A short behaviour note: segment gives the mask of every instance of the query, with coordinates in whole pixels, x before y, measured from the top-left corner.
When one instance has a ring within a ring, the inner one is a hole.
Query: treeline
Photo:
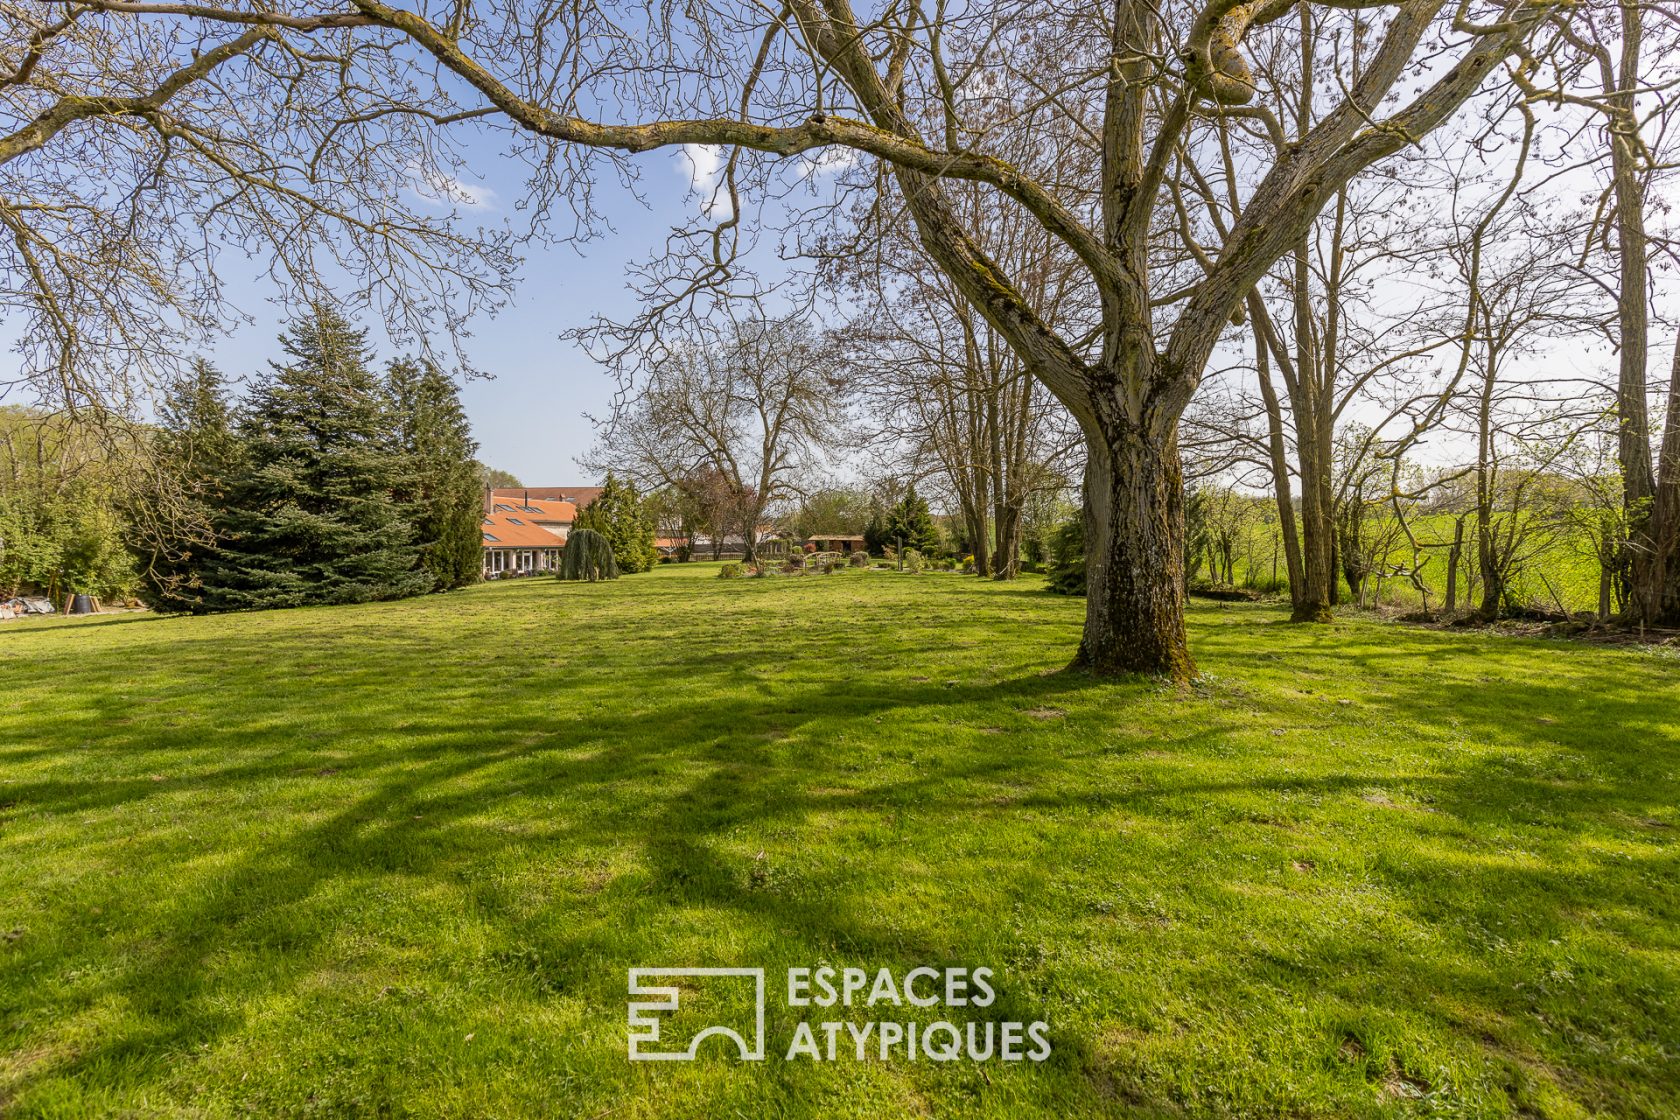
[[[164,396],[149,450],[150,478],[131,495],[132,546],[149,599],[159,609],[199,612],[274,608],[393,599],[462,586],[480,577],[482,500],[474,440],[453,379],[429,362],[397,358],[377,373],[367,335],[332,305],[322,304],[288,326],[279,339],[284,358],[255,379],[242,401],[233,401],[222,373],[202,360]]]
[[[139,579],[125,543],[124,526],[118,499],[124,478],[120,465],[130,444],[118,436],[116,448],[110,445],[111,433],[97,431],[36,410],[8,406],[0,409],[0,600],[27,592],[41,592],[56,600],[76,593],[116,599],[133,593]]]

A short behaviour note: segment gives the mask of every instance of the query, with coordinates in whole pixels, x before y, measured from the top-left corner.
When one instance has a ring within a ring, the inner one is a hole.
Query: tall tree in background
[[[1007,580],[1019,574],[1023,510],[1036,491],[1066,488],[1068,474],[1077,472],[1078,429],[1052,395],[1032,377],[1019,356],[921,249],[907,214],[876,207],[836,217],[859,227],[849,252],[834,252],[828,268],[863,304],[841,336],[847,344],[848,380],[863,406],[861,423],[883,459],[908,460],[909,470],[940,482],[961,519],[978,575]],[[946,188],[968,224],[984,230],[996,256],[1054,325],[1090,317],[1077,258],[1022,210],[996,207],[980,183],[949,183]],[[1044,143],[1044,137],[1019,136],[1020,144]]]
[[[224,376],[208,359],[195,358],[187,374],[173,382],[159,404],[150,470],[136,481],[132,492],[131,537],[150,601],[156,609],[196,612],[205,608],[202,574],[217,545],[216,515],[239,471],[242,452]]]
[[[523,485],[518,477],[511,472],[477,463],[477,468],[481,485],[487,489],[500,488],[515,488]]]
[[[654,543],[654,525],[650,513],[634,485],[609,472],[601,492],[575,518],[574,529],[590,529],[606,541],[618,571],[628,574],[647,571],[657,563],[658,556]]]
[[[434,577],[420,565],[414,530],[392,492],[400,480],[402,461],[393,448],[386,394],[371,369],[366,331],[355,327],[333,305],[321,304],[307,317],[293,322],[279,338],[290,362],[272,364],[269,376],[255,387],[239,429],[245,452],[244,468],[231,488],[218,520],[219,545],[204,576],[207,602],[219,609],[255,609],[400,598],[430,589]]]
[[[394,496],[414,525],[420,547],[420,560],[440,591],[457,588],[477,581],[481,573],[483,501],[479,483],[479,469],[473,458],[477,450],[455,381],[432,362],[404,358],[389,364],[386,377],[393,422],[392,439],[400,459]]]
[[[605,426],[591,466],[621,473],[648,487],[671,487],[684,494],[696,511],[708,510],[714,542],[727,532],[742,536],[746,560],[754,561],[759,530],[771,505],[799,497],[821,451],[836,445],[842,418],[840,385],[826,341],[807,325],[792,319],[757,318],[724,326],[717,338],[709,332],[685,338],[649,370],[646,384]]]
[[[939,539],[927,502],[917,495],[915,487],[913,483],[907,486],[901,499],[889,509],[885,525],[885,536],[893,546],[925,553],[938,549]]]
[[[1661,384],[1666,401],[1660,449],[1653,459],[1651,361],[1654,299],[1652,257],[1662,250],[1675,254],[1650,227],[1664,207],[1655,186],[1675,172],[1675,123],[1680,110],[1680,24],[1670,7],[1633,0],[1587,0],[1565,24],[1567,48],[1553,84],[1542,84],[1530,67],[1516,74],[1533,103],[1588,108],[1603,140],[1587,162],[1602,174],[1603,190],[1582,233],[1584,262],[1600,249],[1613,265],[1613,277],[1600,281],[1615,300],[1613,340],[1619,357],[1614,385],[1626,540],[1620,565],[1632,621],[1680,623],[1680,330],[1675,335],[1672,364]]]

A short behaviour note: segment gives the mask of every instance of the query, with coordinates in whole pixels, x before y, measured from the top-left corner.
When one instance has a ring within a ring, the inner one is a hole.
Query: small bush
[[[731,562],[723,564],[719,572],[719,578],[728,579],[738,579],[743,577],[743,569],[740,563]]]
[[[862,550],[858,550],[851,553],[849,559],[850,566],[857,568],[867,568],[870,562],[868,553]]]
[[[927,561],[920,551],[908,548],[903,552],[904,569],[914,574],[920,574],[926,567]]]

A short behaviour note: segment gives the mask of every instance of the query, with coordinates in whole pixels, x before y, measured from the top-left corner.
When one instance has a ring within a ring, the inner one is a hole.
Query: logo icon
[[[631,997],[644,996],[657,998],[628,1002],[629,1058],[633,1061],[693,1061],[706,1038],[717,1036],[734,1040],[741,1061],[764,1061],[765,976],[763,968],[700,967],[696,968],[649,967],[628,969],[628,992]],[[705,989],[712,990],[722,985],[711,978],[727,978],[744,988],[744,981],[750,979],[753,984],[754,1021],[750,1030],[751,1041],[744,1034],[745,1024],[727,1025],[714,1023],[694,1032],[685,1048],[644,1048],[644,1044],[661,1044],[661,1028],[668,1020],[652,1012],[679,1012],[683,988],[679,984],[648,981],[706,978]]]

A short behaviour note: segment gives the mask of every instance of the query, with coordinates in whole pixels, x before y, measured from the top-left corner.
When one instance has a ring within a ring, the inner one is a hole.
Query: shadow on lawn
[[[31,1069],[21,1085],[48,1075],[96,1078],[127,1061],[153,1062],[240,1028],[239,1006],[304,979],[305,962],[333,930],[304,921],[285,927],[282,963],[243,971],[211,966],[230,951],[274,952],[275,916],[304,905],[336,881],[388,870],[441,880],[492,856],[539,864],[569,851],[625,845],[639,854],[650,906],[664,899],[746,915],[765,955],[786,957],[788,930],[807,958],[835,952],[902,967],[946,960],[952,949],[839,890],[798,898],[763,886],[720,846],[734,831],[840,810],[886,817],[906,804],[935,819],[971,812],[980,786],[1001,781],[1026,790],[1001,812],[1050,815],[1077,808],[1123,811],[1148,827],[1171,828],[1200,804],[1230,796],[1357,797],[1374,785],[1401,786],[1421,799],[1418,821],[1470,851],[1489,829],[1545,827],[1521,842],[1541,850],[1533,867],[1496,861],[1456,868],[1458,905],[1426,855],[1377,868],[1383,882],[1418,921],[1458,934],[1466,921],[1500,914],[1539,934],[1574,924],[1583,906],[1652,908],[1652,883],[1677,872],[1672,840],[1643,860],[1594,855],[1580,844],[1674,803],[1674,781],[1653,779],[1652,751],[1676,752],[1673,742],[1652,743],[1654,678],[1617,663],[1571,663],[1567,679],[1504,680],[1495,691],[1419,673],[1447,641],[1454,657],[1500,658],[1487,640],[1437,638],[1344,657],[1383,686],[1362,703],[1379,720],[1439,719],[1489,743],[1507,742],[1513,718],[1543,721],[1557,749],[1515,746],[1438,773],[1375,773],[1349,768],[1309,774],[1262,773],[1221,781],[1163,776],[1124,789],[1071,791],[1051,781],[1090,761],[1090,749],[1022,750],[1006,736],[958,757],[934,753],[922,773],[878,779],[818,749],[781,750],[783,738],[825,739],[834,720],[865,721],[910,710],[978,704],[1021,712],[1058,703],[1075,709],[1094,689],[1118,702],[1129,689],[1064,673],[979,682],[782,681],[774,694],[742,698],[738,680],[763,668],[761,653],[720,651],[668,660],[665,674],[684,685],[674,698],[641,711],[599,710],[534,733],[531,708],[553,688],[540,674],[484,688],[504,700],[465,732],[452,720],[479,685],[439,685],[426,709],[391,706],[363,714],[359,735],[400,729],[404,741],[332,760],[351,800],[322,819],[222,870],[203,891],[184,891],[166,934],[137,949],[82,999],[128,1001],[147,1024]],[[220,712],[219,730],[246,760],[219,766],[202,753],[166,780],[57,778],[0,786],[0,826],[16,811],[68,814],[113,810],[164,795],[214,798],[259,782],[322,777],[322,743],[300,745],[295,731],[264,712]],[[1388,981],[1367,996],[1407,1007],[1423,992],[1457,992],[1463,1006],[1445,1013],[1491,1050],[1529,1063],[1534,1033],[1511,1023],[1515,1005],[1484,969],[1387,950],[1374,964],[1353,948],[1343,963]],[[551,915],[517,919],[485,896],[511,943],[534,944],[564,987],[574,960],[618,961],[624,934],[602,903],[576,899],[582,918],[557,929]],[[540,799],[562,790],[585,808],[519,836],[469,825],[493,800]],[[1240,715],[1189,699],[1180,735],[1148,746],[1190,756],[1235,729]],[[1627,992],[1630,1013],[1659,1024],[1672,981],[1654,964],[1634,970],[1646,983]],[[1235,963],[1250,984],[1267,985],[1286,972],[1309,984],[1323,967],[1260,955]],[[1056,1060],[1111,1080],[1113,1058],[1089,1039],[1059,1039]],[[143,751],[165,755],[202,748],[202,728],[152,729]],[[420,650],[412,636],[362,637],[358,656],[387,664]],[[1240,655],[1234,639],[1203,629],[1196,643],[1205,665]],[[86,749],[131,758],[137,747],[121,730]],[[1611,1026],[1549,1007],[1553,1020],[1595,1034]],[[586,981],[577,987],[612,1007],[623,994]],[[830,786],[862,775],[856,794],[832,793]],[[1661,1090],[1660,1072],[1621,1072]],[[0,750],[0,760],[40,755],[14,746]],[[9,986],[22,981],[17,953],[11,959]],[[1412,811],[1373,804],[1372,814]],[[1638,919],[1609,920],[1619,933]],[[723,696],[697,696],[709,684]]]

